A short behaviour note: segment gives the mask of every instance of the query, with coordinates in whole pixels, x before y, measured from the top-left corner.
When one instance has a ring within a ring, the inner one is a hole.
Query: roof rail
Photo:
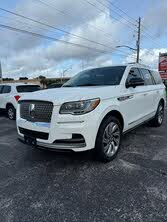
[[[135,62],[132,62],[127,64],[134,64],[141,65],[147,68],[151,66],[148,65]]]

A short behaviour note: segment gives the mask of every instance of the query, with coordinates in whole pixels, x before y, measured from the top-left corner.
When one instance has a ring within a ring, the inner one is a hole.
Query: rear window
[[[0,85],[0,94],[2,94],[3,86],[4,85]]]
[[[36,85],[24,85],[20,86],[17,86],[16,88],[18,93],[24,93],[33,92],[37,91],[41,89],[40,86]]]
[[[12,92],[11,91],[11,86],[6,86],[6,84],[3,88],[2,93],[4,94]]]

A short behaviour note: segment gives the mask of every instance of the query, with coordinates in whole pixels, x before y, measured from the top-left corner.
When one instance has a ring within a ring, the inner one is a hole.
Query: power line
[[[128,20],[116,11],[112,9],[110,10],[112,11],[116,14],[121,18],[125,20],[128,24],[126,25],[130,26],[133,26],[133,27],[137,25]],[[105,4],[98,0],[95,0],[98,2],[102,5],[107,8],[107,6]],[[107,2],[113,6],[113,5],[110,1],[106,0]],[[135,20],[135,22],[136,22],[136,21]],[[130,27],[130,28],[131,28],[132,27]]]
[[[126,12],[116,5],[115,6],[115,2],[111,2],[110,0],[107,0],[109,3],[110,4],[116,9],[118,10],[128,17],[128,18],[136,23],[138,21],[132,17]]]
[[[56,8],[55,5],[51,4],[48,4],[44,2],[41,0],[33,0],[40,3],[48,7],[53,10],[56,10],[57,12],[62,14],[66,16],[68,15],[69,16],[76,19],[73,14],[71,14],[68,12],[63,11]],[[105,35],[107,39],[111,40],[112,35],[108,33],[104,32],[104,30],[100,28],[98,28],[95,26],[91,24],[87,24],[88,26],[102,33],[103,33],[104,37]],[[91,18],[87,18],[85,19],[89,19]]]
[[[90,5],[94,7],[101,12],[108,15],[105,11],[94,4],[87,0],[82,0],[88,3]],[[117,21],[118,21],[124,25],[130,28],[132,28],[129,24],[122,22],[124,21],[119,20],[114,17],[113,18]],[[106,8],[108,9],[108,7],[101,2],[96,0],[98,2]],[[121,16],[124,20],[126,18],[124,18]],[[117,12],[114,13],[119,14]]]
[[[125,15],[131,20],[135,22],[137,22],[135,21],[137,20],[132,17],[126,12],[119,7],[114,4],[116,3],[114,3],[109,0],[107,0],[113,7],[117,9]],[[150,34],[147,30],[148,30],[148,28],[142,24],[141,23],[141,27],[145,28],[146,30],[146,31],[144,30],[142,31],[146,34],[142,36],[146,36],[144,37],[151,39],[152,42],[153,40],[154,44],[158,45],[157,44],[157,42],[153,39],[154,37],[155,36],[151,35]]]
[[[42,22],[31,18],[11,11],[1,8],[0,9],[1,10],[14,15],[31,21],[37,23],[41,25],[46,26],[48,27],[64,33],[78,38],[91,42],[104,47],[109,48],[108,46],[103,44],[89,39],[78,35],[67,31],[61,29],[56,27]],[[114,49],[113,46],[112,49]]]
[[[70,42],[63,40],[48,36],[44,35],[34,32],[29,31],[14,27],[5,25],[4,24],[0,24],[0,27],[6,29],[17,32],[24,34],[26,34],[36,37],[46,39],[52,41],[54,41],[61,42],[61,43],[70,45],[81,48],[84,48],[88,50],[94,50],[100,53],[104,53],[107,54],[111,53],[111,51],[100,50],[100,49],[95,48],[79,44]],[[112,51],[112,53],[115,55],[126,57],[129,55],[123,54],[113,53]]]
[[[43,26],[44,26],[57,30],[62,32],[73,36],[79,38],[90,42],[96,44],[110,49],[115,50],[115,48],[110,46],[108,46],[104,44],[94,41],[78,35],[72,33],[61,29],[48,24],[44,23],[40,21],[38,21],[29,17],[27,17],[23,15],[13,12],[3,8],[0,8],[0,10],[4,11],[11,14],[25,19],[39,24]],[[118,50],[119,52],[124,53],[122,50]]]
[[[94,41],[84,37],[78,35],[67,31],[61,29],[56,27],[42,22],[23,15],[13,12],[3,8],[0,8],[0,10],[4,11],[11,14],[25,19],[39,24],[43,26],[45,26],[56,30],[67,34],[81,39],[85,40],[90,42],[104,47],[109,48],[113,50],[115,50],[115,48],[110,46],[108,46],[104,44]],[[119,50],[117,51],[121,52],[123,51]]]

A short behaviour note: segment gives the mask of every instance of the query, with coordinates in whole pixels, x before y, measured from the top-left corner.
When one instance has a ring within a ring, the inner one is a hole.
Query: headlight
[[[68,102],[63,104],[60,109],[60,114],[67,114],[78,115],[85,114],[92,111],[99,105],[100,101],[100,99],[93,99],[89,100],[86,100],[74,102]]]

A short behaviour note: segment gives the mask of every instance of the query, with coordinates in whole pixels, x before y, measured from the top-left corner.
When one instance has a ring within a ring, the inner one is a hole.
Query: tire
[[[7,115],[10,120],[15,120],[16,118],[16,109],[11,105],[7,107]]]
[[[108,162],[112,160],[116,157],[118,152],[120,148],[122,135],[122,127],[118,119],[114,117],[110,116],[103,121],[99,129],[96,140],[95,151],[96,158],[102,162]]]
[[[155,119],[152,119],[149,123],[150,126],[153,127],[159,127],[163,124],[164,116],[164,106],[162,102],[160,102],[158,106],[156,114],[154,118]]]

